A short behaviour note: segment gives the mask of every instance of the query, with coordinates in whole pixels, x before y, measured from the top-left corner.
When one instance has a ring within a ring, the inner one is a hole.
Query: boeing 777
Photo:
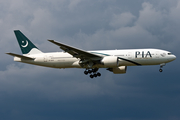
[[[171,53],[171,52],[163,50],[157,49],[135,49],[113,50],[107,50],[91,51],[87,51],[67,45],[53,40],[47,40],[49,41],[56,45],[60,47],[64,52],[60,52],[44,53],[37,48],[21,31],[17,30],[14,31],[14,32],[20,47],[23,54],[24,55],[21,55],[13,53],[5,53],[14,56],[14,61],[25,63],[42,66],[46,67],[57,68],[83,68],[85,69],[84,74],[86,75],[90,74],[90,78],[100,76],[102,75],[98,72],[99,68],[105,68],[115,74],[121,74],[126,73],[127,67],[128,66],[132,66],[153,65],[160,65],[160,67],[159,71],[162,72],[162,67],[167,63],[172,61],[176,59],[176,56]]]

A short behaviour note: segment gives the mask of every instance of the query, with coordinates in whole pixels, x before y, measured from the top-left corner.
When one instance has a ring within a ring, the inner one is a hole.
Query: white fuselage
[[[167,51],[158,49],[128,49],[124,50],[109,50],[91,51],[87,51],[89,52],[103,57],[110,56],[114,56],[118,57],[119,63],[118,61],[118,66],[127,66],[146,65],[158,65],[163,63],[167,63],[172,61],[176,59],[176,56]],[[80,59],[78,59],[67,53],[63,52],[55,52],[51,53],[43,53],[28,55],[24,55],[32,58],[36,58],[33,60],[26,60],[16,57],[15,56],[14,61],[16,61],[30,64],[48,67],[57,68],[82,68],[79,63]],[[102,64],[97,64],[93,67],[103,68],[105,68],[107,67]]]

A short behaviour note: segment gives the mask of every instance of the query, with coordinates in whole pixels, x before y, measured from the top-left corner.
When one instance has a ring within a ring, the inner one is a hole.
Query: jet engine
[[[121,67],[108,68],[107,70],[111,71],[112,72],[115,74],[122,74],[126,73],[127,67],[128,66],[119,66]]]
[[[101,62],[104,66],[105,67],[118,67],[119,66],[119,62],[117,57],[113,56],[108,56],[104,57],[101,61]]]

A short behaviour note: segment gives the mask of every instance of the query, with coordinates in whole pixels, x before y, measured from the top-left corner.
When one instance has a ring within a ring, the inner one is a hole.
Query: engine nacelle
[[[115,74],[122,74],[126,73],[127,67],[128,66],[119,66],[121,67],[108,68],[107,70],[111,71],[112,72]]]
[[[106,67],[118,67],[119,66],[119,62],[117,57],[113,56],[108,56],[104,57],[101,61],[101,63]]]

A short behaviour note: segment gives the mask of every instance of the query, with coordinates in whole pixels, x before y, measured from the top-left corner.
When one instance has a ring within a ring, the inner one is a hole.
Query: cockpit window
[[[172,55],[172,53],[168,53],[168,55]]]

